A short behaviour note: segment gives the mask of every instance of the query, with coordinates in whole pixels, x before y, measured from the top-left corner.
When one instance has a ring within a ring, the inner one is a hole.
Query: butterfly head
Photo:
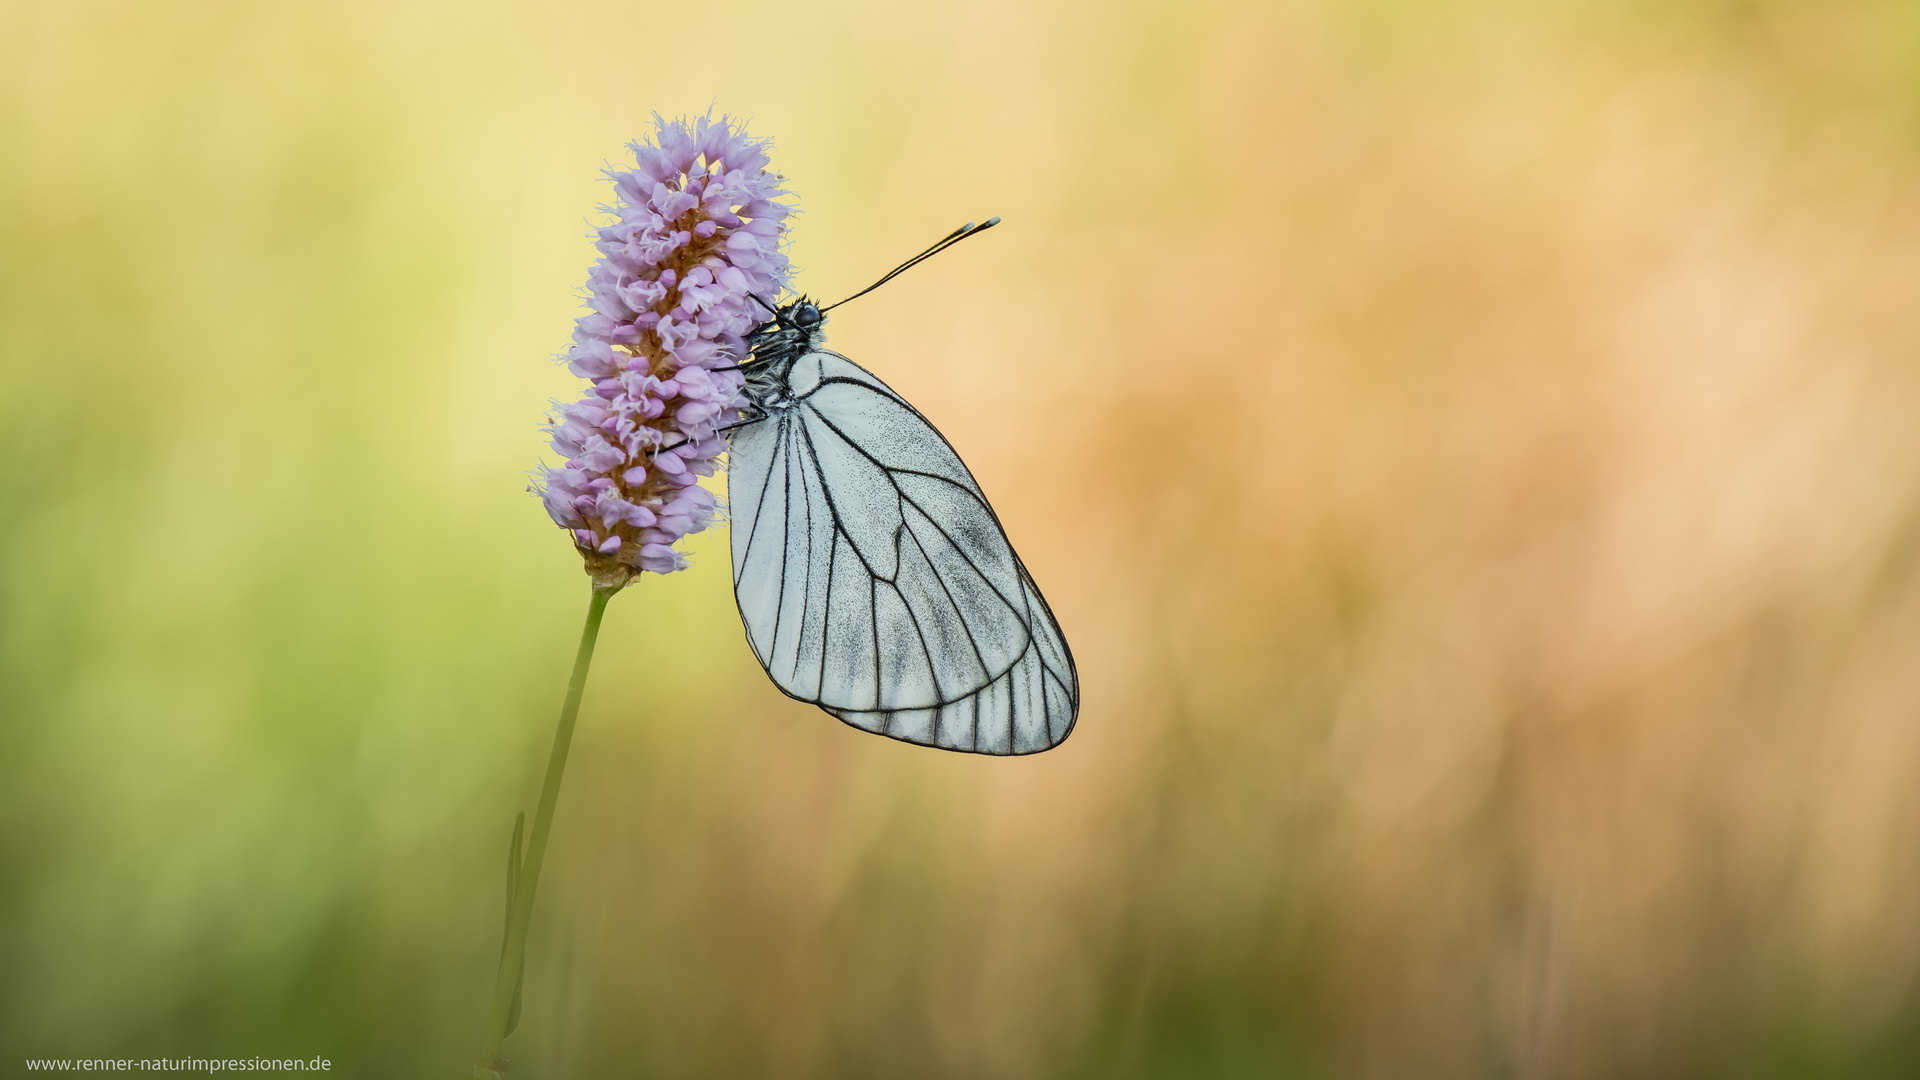
[[[803,297],[798,301],[788,305],[782,310],[782,314],[793,326],[810,335],[824,323],[824,316],[820,308],[810,300]]]
[[[748,373],[747,395],[757,403],[763,403],[778,392],[794,362],[814,348],[823,331],[825,318],[821,307],[804,296],[778,308],[766,305],[771,317],[745,336],[751,357],[740,366]]]

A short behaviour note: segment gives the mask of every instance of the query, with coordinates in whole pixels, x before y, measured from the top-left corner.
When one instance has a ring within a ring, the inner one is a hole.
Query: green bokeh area
[[[589,593],[575,553],[526,490],[549,400],[578,392],[562,367],[606,165],[660,114],[745,114],[801,200],[792,252],[814,294],[846,294],[964,219],[1002,213],[1008,224],[835,315],[834,342],[920,403],[966,453],[1073,641],[1086,691],[1080,729],[1059,751],[1015,762],[936,753],[862,735],[773,691],[741,639],[723,525],[690,541],[691,571],[641,580],[608,609],[536,911],[513,1077],[1898,1077],[1920,1075],[1920,437],[1920,305],[1920,19],[1907,3],[1041,3],[644,6],[0,0],[0,1075],[31,1057],[327,1057],[343,1077],[465,1077],[483,1042],[514,813],[531,807]]]

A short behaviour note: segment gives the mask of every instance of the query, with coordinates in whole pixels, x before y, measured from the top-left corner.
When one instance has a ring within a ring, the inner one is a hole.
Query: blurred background
[[[0,1069],[32,1056],[327,1056],[345,1077],[465,1077],[479,1048],[500,936],[510,823],[533,799],[589,590],[577,557],[525,488],[548,402],[577,384],[548,359],[568,342],[607,164],[660,113],[749,116],[805,209],[792,235],[801,288],[842,296],[962,221],[1000,213],[1007,223],[835,315],[832,339],[938,421],[979,475],[1074,644],[1085,692],[1078,732],[1058,751],[1019,761],[946,754],[867,737],[776,693],[742,642],[720,527],[696,539],[691,572],[641,581],[609,609],[537,908],[515,1078],[1906,1077],[1920,1071],[1920,9],[1899,0],[1446,0],[720,4],[0,0],[0,877]]]

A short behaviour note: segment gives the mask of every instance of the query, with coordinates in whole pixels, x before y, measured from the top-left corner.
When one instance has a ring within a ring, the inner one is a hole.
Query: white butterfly
[[[922,415],[872,373],[813,342],[824,324],[824,310],[803,297],[782,307],[748,337],[752,357],[742,364],[751,411],[732,431],[728,482],[735,594],[750,646],[778,688],[864,730],[923,745],[997,755],[1034,753],[1056,747],[1072,730],[1080,701],[1076,671],[1062,632],[973,477],[944,437]],[[998,222],[999,218],[955,231],[857,296],[937,252]]]

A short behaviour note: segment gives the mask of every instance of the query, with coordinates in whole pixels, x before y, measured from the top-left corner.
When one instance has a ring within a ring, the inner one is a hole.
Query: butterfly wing
[[[837,354],[815,351],[797,362],[788,379],[796,404],[735,433],[729,475],[736,596],[749,642],[776,685],[789,695],[818,705],[853,726],[923,745],[994,754],[1023,754],[1048,749],[1068,736],[1078,711],[1077,677],[1064,637],[971,474],[938,431],[879,379]]]

